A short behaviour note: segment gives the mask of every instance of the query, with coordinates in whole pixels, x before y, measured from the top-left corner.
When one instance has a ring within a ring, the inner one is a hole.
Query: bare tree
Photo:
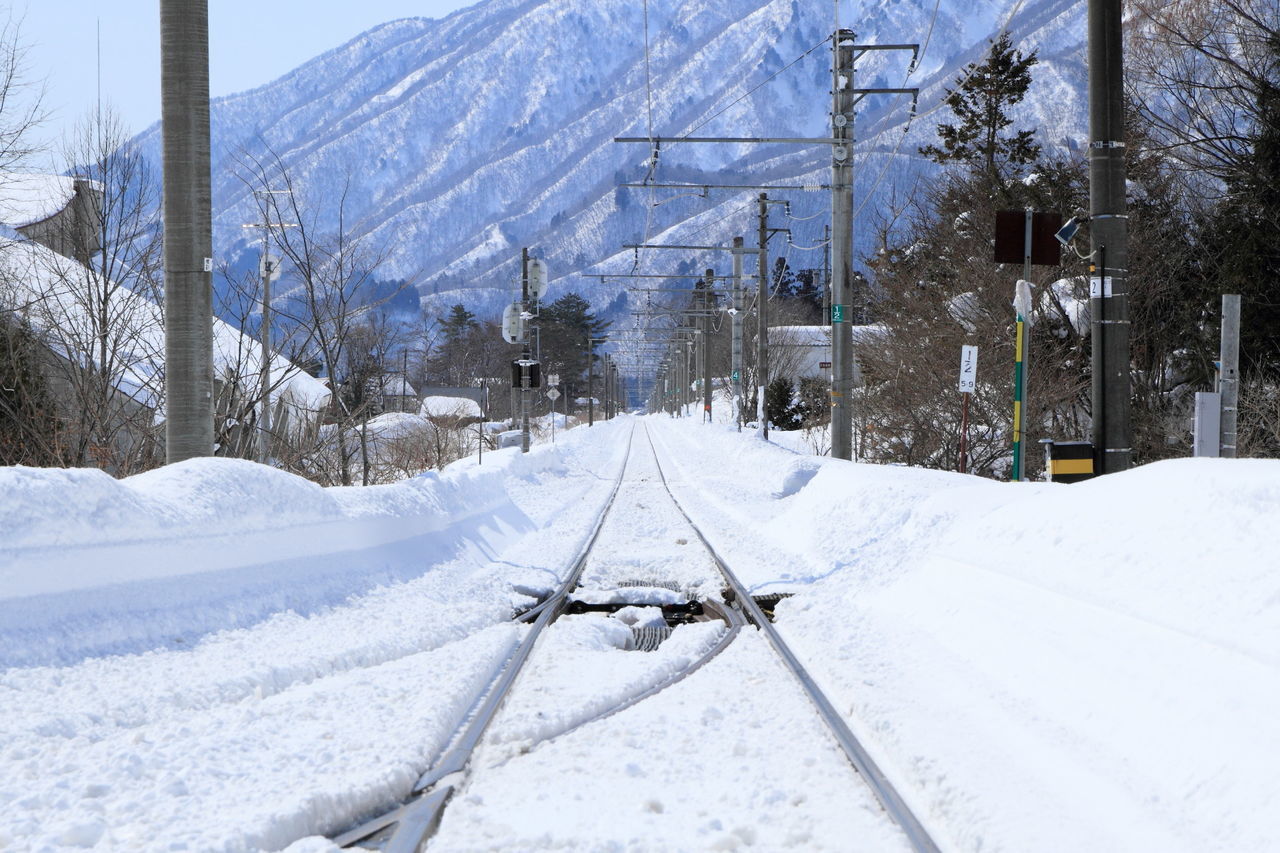
[[[368,452],[355,428],[377,412],[374,377],[384,370],[391,347],[402,344],[399,328],[377,310],[395,294],[379,293],[378,269],[389,255],[389,247],[355,230],[347,220],[347,202],[352,189],[349,175],[335,198],[312,199],[298,183],[280,156],[269,150],[263,158],[241,152],[241,178],[251,190],[272,190],[255,194],[263,221],[289,224],[271,232],[272,241],[283,257],[285,273],[279,298],[273,300],[273,308],[282,323],[283,348],[302,360],[314,359],[332,391],[328,435],[316,437],[328,448],[316,454],[311,473],[323,482],[352,483],[354,456]],[[327,231],[320,222],[335,223]],[[411,282],[401,282],[399,288],[409,287]]]
[[[31,134],[47,117],[43,102],[45,94],[44,83],[31,78],[27,63],[27,47],[22,38],[21,20],[14,17],[11,9],[6,9],[0,22],[0,173],[6,172],[21,164],[38,151]]]
[[[81,122],[65,145],[63,154],[79,177],[55,182],[72,197],[63,215],[34,226],[37,239],[8,246],[9,257],[26,259],[22,279],[27,299],[22,309],[48,354],[44,366],[59,400],[61,464],[99,465],[122,475],[155,465],[158,445],[154,414],[163,402],[163,322],[159,303],[159,224],[155,213],[157,186],[140,154],[126,145],[123,128],[109,111]]]

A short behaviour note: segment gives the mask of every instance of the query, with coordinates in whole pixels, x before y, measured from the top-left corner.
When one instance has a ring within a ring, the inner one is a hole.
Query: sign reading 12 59
[[[976,370],[978,354],[978,346],[968,345],[962,345],[962,352],[959,383],[959,392],[964,393],[973,393],[976,387]]]

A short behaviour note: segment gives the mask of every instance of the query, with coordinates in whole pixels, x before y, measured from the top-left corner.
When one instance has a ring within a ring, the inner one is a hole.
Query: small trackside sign
[[[959,392],[964,393],[973,393],[976,387],[976,370],[978,354],[978,346],[970,345],[962,345],[962,349],[959,384]]]

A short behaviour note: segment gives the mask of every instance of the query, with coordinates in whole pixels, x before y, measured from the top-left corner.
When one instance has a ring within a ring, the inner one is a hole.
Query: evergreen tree
[[[585,389],[588,364],[588,338],[600,338],[609,327],[611,323],[596,318],[587,300],[577,293],[568,293],[541,309],[538,321],[540,332],[543,373],[559,373],[569,395],[577,397],[579,389]]]
[[[442,333],[447,340],[456,340],[465,335],[468,331],[477,327],[475,315],[460,304],[455,304],[450,308],[450,313],[439,318]]]
[[[778,430],[794,430],[800,427],[803,413],[794,398],[794,388],[790,379],[784,376],[779,376],[771,381],[765,389],[765,403],[766,419]]]
[[[1034,130],[1022,130],[1009,135],[1001,135],[1013,123],[1008,110],[1023,100],[1031,82],[1030,68],[1038,62],[1035,51],[1026,56],[1013,48],[1007,33],[1003,33],[992,46],[983,64],[970,63],[957,81],[957,88],[948,91],[946,102],[958,120],[956,124],[940,124],[936,130],[943,146],[932,145],[919,149],[921,154],[939,163],[958,163],[966,165],[971,171],[983,173],[989,182],[1004,192],[1010,179],[1039,157],[1040,147],[1034,140]]]

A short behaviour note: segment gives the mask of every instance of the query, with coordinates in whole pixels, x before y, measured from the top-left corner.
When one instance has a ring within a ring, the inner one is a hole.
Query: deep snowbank
[[[659,442],[677,455],[668,477],[700,522],[757,588],[795,593],[777,607],[779,628],[815,670],[892,777],[914,783],[907,796],[927,821],[965,850],[1270,850],[1280,843],[1279,782],[1272,760],[1280,745],[1280,575],[1275,572],[1271,530],[1280,514],[1280,461],[1177,459],[1080,484],[1004,484],[956,474],[805,458],[726,428],[657,419]]]
[[[209,458],[193,460],[118,481],[99,471],[0,468],[0,529],[7,531],[0,549],[0,666],[70,663],[88,656],[187,645],[208,632],[253,624],[280,610],[307,614],[378,586],[409,579],[462,550],[475,549],[490,555],[533,526],[508,497],[505,478],[556,469],[563,464],[555,447],[524,456],[512,450],[487,454],[484,467],[461,465],[442,474],[431,472],[394,485],[326,489],[293,475],[243,460]]]

